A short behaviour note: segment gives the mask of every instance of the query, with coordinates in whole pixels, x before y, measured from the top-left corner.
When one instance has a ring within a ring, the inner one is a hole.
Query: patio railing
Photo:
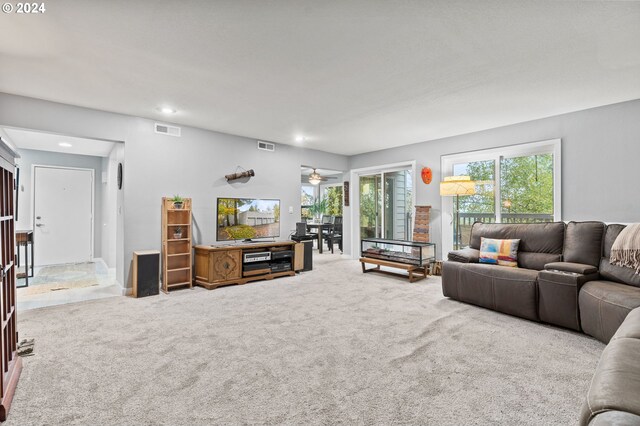
[[[517,213],[503,213],[501,216],[501,223],[530,223],[551,222],[555,220],[552,214],[539,214]],[[495,215],[491,213],[460,213],[460,220],[461,226],[470,226],[475,222],[495,223],[496,219]]]
[[[460,213],[460,226],[461,242],[460,246],[466,246],[469,242],[472,224],[476,222],[495,223],[496,219],[495,215],[490,213]],[[552,214],[538,214],[516,213],[503,213],[501,216],[501,223],[532,223],[553,222],[554,218]],[[455,223],[454,225],[454,233],[455,231]]]

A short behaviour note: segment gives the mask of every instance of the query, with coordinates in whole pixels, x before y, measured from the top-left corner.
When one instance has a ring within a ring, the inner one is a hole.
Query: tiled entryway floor
[[[17,306],[19,311],[24,310],[116,296],[121,296],[121,288],[117,283],[115,277],[115,269],[108,269],[103,261],[99,259],[94,262],[36,267],[34,273],[34,277],[29,278],[29,286],[17,289]],[[18,287],[22,286],[26,283],[24,278],[20,278],[17,283]]]

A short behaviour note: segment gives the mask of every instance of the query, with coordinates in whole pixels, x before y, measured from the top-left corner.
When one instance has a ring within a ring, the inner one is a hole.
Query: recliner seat
[[[462,301],[535,321],[539,320],[537,309],[538,302],[537,283],[538,271],[544,269],[544,264],[561,261],[565,226],[563,222],[523,224],[493,224],[475,223],[472,228],[469,248],[451,252],[448,259],[456,261],[443,262],[442,285],[444,295]],[[479,250],[482,237],[501,239],[520,239],[518,254],[518,268],[478,263]]]

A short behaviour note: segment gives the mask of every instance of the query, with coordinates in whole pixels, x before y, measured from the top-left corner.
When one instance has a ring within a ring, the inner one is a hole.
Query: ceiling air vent
[[[257,141],[257,147],[259,150],[263,150],[272,152],[275,151],[275,145],[276,144],[262,141]]]
[[[181,128],[179,127],[167,125],[163,124],[155,123],[155,132],[157,133],[164,134],[172,136],[180,137],[181,135]]]

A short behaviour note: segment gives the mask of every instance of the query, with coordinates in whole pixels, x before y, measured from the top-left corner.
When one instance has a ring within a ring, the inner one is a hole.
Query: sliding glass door
[[[413,185],[411,169],[399,170],[360,176],[359,194],[360,204],[360,238],[371,237],[404,240],[411,240],[412,228],[412,214],[413,206],[412,189]]]
[[[382,189],[381,182],[381,174],[374,174],[376,175],[360,176],[360,217],[359,221],[360,225],[360,234],[361,238],[379,237],[381,233]]]

